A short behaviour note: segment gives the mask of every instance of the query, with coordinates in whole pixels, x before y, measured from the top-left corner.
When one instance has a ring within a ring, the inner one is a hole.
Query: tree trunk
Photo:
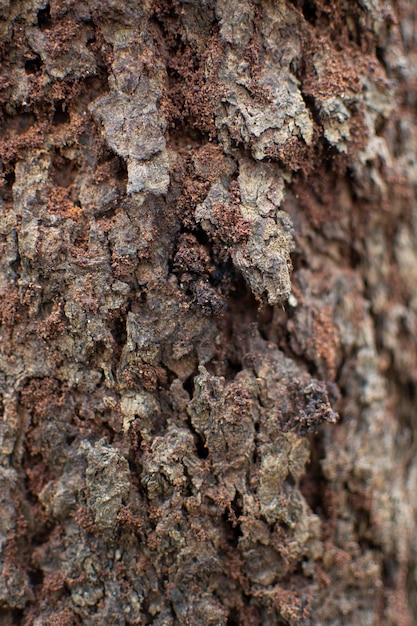
[[[417,357],[417,130],[417,4],[404,0],[108,0],[104,2],[59,0],[0,1],[2,209],[0,219],[1,352],[0,625],[69,626],[75,624],[182,626],[368,625],[409,626],[416,623],[417,430],[416,413]]]

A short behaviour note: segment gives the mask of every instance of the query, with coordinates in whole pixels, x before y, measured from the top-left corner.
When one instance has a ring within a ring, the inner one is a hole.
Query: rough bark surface
[[[407,0],[105,0],[0,0],[1,112],[0,318],[1,324],[0,625],[151,624],[155,626],[410,625],[416,623],[417,428],[416,415],[417,355],[417,30],[417,5]]]

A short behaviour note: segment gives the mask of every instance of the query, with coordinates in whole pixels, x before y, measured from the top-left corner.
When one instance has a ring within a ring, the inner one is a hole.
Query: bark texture
[[[149,624],[156,626],[411,625],[416,623],[417,430],[416,413],[417,357],[417,4],[406,0],[50,0],[0,0],[1,110],[0,320],[1,324],[0,625],[46,626]]]

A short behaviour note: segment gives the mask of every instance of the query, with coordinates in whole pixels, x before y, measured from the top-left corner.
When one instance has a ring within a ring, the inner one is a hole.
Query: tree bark
[[[0,490],[0,625],[149,624],[156,626],[411,625],[416,623],[417,460],[416,453],[417,316],[417,131],[417,4],[403,0],[131,0],[83,1],[0,1],[1,54],[1,119],[0,388],[2,396]]]

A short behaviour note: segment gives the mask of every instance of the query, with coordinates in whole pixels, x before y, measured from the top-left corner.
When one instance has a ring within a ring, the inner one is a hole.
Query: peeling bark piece
[[[89,443],[85,443],[81,448],[86,454],[87,459],[86,482],[88,498],[87,503],[93,514],[95,522],[100,531],[102,531],[105,537],[112,537],[118,525],[117,517],[124,502],[127,498],[130,484],[128,462],[122,455],[101,440],[92,447]]]
[[[265,54],[264,62],[256,66],[246,54],[248,38],[244,27],[252,9],[250,3],[230,2],[227,11],[222,2],[219,7],[222,16],[229,15],[235,4],[233,23],[227,27],[232,29],[233,34],[223,25],[221,33],[229,43],[220,74],[223,92],[222,103],[216,112],[216,127],[225,147],[231,149],[232,142],[243,142],[246,147],[250,149],[254,158],[260,161],[277,152],[280,147],[295,138],[300,137],[307,145],[311,143],[313,132],[313,125],[311,117],[300,92],[297,79],[289,68],[298,63],[301,53],[299,45],[289,35],[292,28],[296,28],[299,17],[289,4],[281,1],[273,6],[265,3],[259,27],[262,50],[259,54]],[[240,29],[246,36],[238,35]]]
[[[221,476],[233,500],[235,489],[239,488],[242,490],[254,445],[254,423],[257,418],[257,408],[250,393],[251,380],[247,381],[243,372],[233,384],[225,385],[224,379],[210,376],[204,367],[200,367],[200,373],[195,379],[195,393],[189,407],[189,411],[192,424],[203,438],[215,473]]]
[[[127,53],[122,45],[114,61],[114,78],[110,93],[96,100],[89,108],[97,120],[103,124],[106,140],[114,152],[127,160],[128,182],[128,193],[143,194],[148,192],[157,195],[166,193],[169,183],[169,162],[166,150],[166,140],[164,134],[167,125],[159,105],[163,90],[164,72],[160,63],[155,63],[153,75],[149,76],[140,63],[135,67],[131,67],[130,63],[123,63]],[[145,51],[136,45],[135,48],[139,59]]]
[[[240,196],[239,210],[243,220],[248,226],[249,235],[242,243],[236,242],[231,246],[231,253],[234,264],[248,283],[253,293],[261,300],[265,295],[269,304],[274,305],[286,301],[291,293],[290,271],[291,265],[290,253],[293,248],[293,229],[289,216],[279,208],[284,196],[284,178],[273,167],[248,160],[242,160],[238,180]],[[229,201],[229,194],[221,183],[214,183],[203,203],[197,207],[195,214],[196,220],[201,223],[204,229],[214,237],[221,224],[215,210],[218,205],[227,205]]]

